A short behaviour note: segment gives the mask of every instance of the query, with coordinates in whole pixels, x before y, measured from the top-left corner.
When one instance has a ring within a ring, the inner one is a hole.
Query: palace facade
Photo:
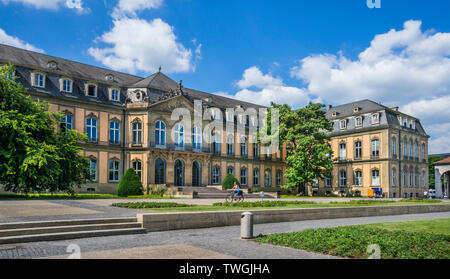
[[[257,111],[265,107],[187,88],[159,72],[144,78],[0,44],[0,64],[11,64],[15,66],[14,78],[24,86],[30,95],[51,104],[51,110],[65,113],[60,124],[67,129],[75,129],[87,135],[89,141],[83,144],[84,155],[90,160],[91,182],[82,186],[79,192],[114,193],[121,177],[128,168],[134,168],[141,178],[143,185],[192,186],[220,185],[227,173],[233,173],[244,187],[276,188],[286,183],[284,174],[286,170],[286,147],[271,151],[250,139],[250,131],[263,121],[246,113],[252,110]],[[402,113],[396,108],[389,108],[369,100],[327,108],[327,117],[333,124],[331,145],[335,162],[331,177],[306,187],[307,195],[340,195],[367,196],[370,189],[380,189],[385,197],[421,197],[428,188],[428,136],[417,118]],[[225,126],[219,137],[209,131],[205,137],[204,129],[215,123]],[[174,111],[180,110],[184,117],[173,117]],[[198,117],[195,108],[199,105],[203,114]]]
[[[84,155],[90,160],[91,182],[84,185],[79,192],[114,193],[121,177],[128,168],[134,168],[142,180],[143,185],[192,186],[220,185],[227,173],[232,173],[239,179],[244,187],[276,187],[284,184],[285,162],[284,164],[285,151],[266,152],[262,145],[249,141],[249,129],[253,126],[257,126],[258,119],[254,119],[243,113],[252,109],[256,111],[264,107],[186,88],[160,72],[144,78],[105,69],[0,44],[0,63],[15,65],[14,79],[25,87],[30,95],[51,104],[51,110],[65,113],[60,123],[66,129],[75,129],[88,135],[88,142],[83,143]],[[203,129],[215,121],[227,126],[220,135],[208,140],[203,136]],[[172,115],[176,109],[185,109],[193,121],[186,121],[178,117],[174,119]],[[208,113],[209,117],[200,116],[200,120],[195,121],[194,108],[196,102],[201,101],[201,110]],[[235,110],[237,113],[226,113],[227,109]]]

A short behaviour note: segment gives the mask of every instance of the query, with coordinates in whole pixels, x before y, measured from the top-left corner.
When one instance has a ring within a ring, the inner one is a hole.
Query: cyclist
[[[237,182],[234,182],[234,187],[232,188],[233,192],[237,195],[235,196],[239,196],[242,195],[242,191],[238,185]]]

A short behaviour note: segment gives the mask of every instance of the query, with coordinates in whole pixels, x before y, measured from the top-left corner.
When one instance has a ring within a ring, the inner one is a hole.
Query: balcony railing
[[[172,150],[183,151],[194,152],[207,153],[211,153],[211,149],[212,148],[203,146],[200,148],[196,148],[198,147],[191,144],[185,144],[182,146],[173,144],[169,144],[167,143],[164,145],[158,145],[154,142],[150,142],[149,147],[154,148],[165,150]]]

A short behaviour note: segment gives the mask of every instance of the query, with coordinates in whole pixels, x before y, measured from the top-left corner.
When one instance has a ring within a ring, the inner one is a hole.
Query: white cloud
[[[57,10],[61,7],[59,6],[64,6],[67,8],[74,9],[78,12],[80,13],[82,12],[86,12],[87,10],[83,8],[83,4],[82,0],[1,0],[2,4],[7,4],[11,2],[22,3],[25,5],[34,7],[35,8],[40,9]]]
[[[306,105],[310,100],[310,99],[305,90],[295,87],[291,87],[284,85],[282,79],[273,77],[271,74],[263,74],[259,68],[255,67],[252,67],[244,71],[243,78],[235,83],[241,90],[234,95],[221,92],[215,94],[223,96],[266,106],[270,106],[270,102],[274,102],[280,104],[289,104],[294,107],[298,107]],[[253,88],[257,90],[249,89]]]
[[[172,27],[160,19],[155,19],[151,21],[135,18],[124,18],[113,20],[114,27],[110,31],[106,32],[96,40],[111,46],[103,48],[89,48],[88,52],[98,61],[107,66],[113,69],[127,71],[134,74],[138,71],[151,72],[155,72],[161,64],[165,73],[184,72],[193,71],[195,68],[192,50],[185,48],[182,44],[178,42]],[[196,55],[200,55],[200,45],[195,51]]]
[[[143,10],[148,9],[153,9],[158,8],[162,5],[163,1],[164,0],[119,0],[117,7],[114,8],[112,15],[115,19],[121,18],[125,16],[129,16],[136,17],[136,13]]]
[[[0,43],[28,50],[37,52],[44,53],[44,50],[38,48],[16,37],[10,36],[2,29],[0,27]]]

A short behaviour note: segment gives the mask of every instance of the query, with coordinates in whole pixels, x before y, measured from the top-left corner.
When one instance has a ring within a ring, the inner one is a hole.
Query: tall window
[[[347,120],[340,120],[339,124],[340,122],[340,129],[346,129],[346,126]]]
[[[413,158],[413,144],[411,139],[409,142],[409,158]]]
[[[259,181],[260,177],[260,173],[259,169],[254,169],[253,172],[253,185],[255,186],[259,186],[260,182]]]
[[[119,101],[119,90],[115,88],[112,88],[111,91],[111,100],[114,101]]]
[[[72,117],[71,115],[65,115],[61,117],[61,121],[60,126],[63,131],[70,130],[72,129],[73,122]]]
[[[166,127],[165,123],[161,121],[157,121],[155,125],[155,141],[156,147],[165,147],[166,143]]]
[[[361,159],[362,157],[362,142],[360,141],[356,141],[355,144],[355,159]]]
[[[282,186],[282,178],[283,174],[281,170],[278,170],[276,174],[276,182],[277,186]]]
[[[195,161],[193,162],[192,171],[192,185],[195,186],[201,186],[201,165],[199,162]]]
[[[140,160],[136,160],[132,162],[132,167],[138,175],[140,177],[138,178],[142,178],[142,164]]]
[[[213,143],[212,145],[213,149],[213,153],[216,154],[220,154],[221,152],[221,144],[220,135],[217,133],[215,133],[213,137]]]
[[[260,158],[260,144],[258,143],[254,143],[253,146],[253,157],[256,158]]]
[[[90,162],[89,172],[90,176],[90,181],[95,182],[97,181],[97,160],[95,159],[91,159]]]
[[[426,160],[425,155],[425,144],[422,144],[421,147],[421,156],[422,160]]]
[[[227,155],[234,155],[234,135],[230,134],[227,137]]]
[[[247,157],[247,139],[244,137],[242,137],[240,145],[241,151],[241,156],[243,157]]]
[[[403,141],[403,154],[401,154],[405,157],[407,157],[407,142],[406,137]]]
[[[395,158],[396,154],[396,147],[397,143],[396,142],[396,137],[395,139],[393,136],[391,145],[392,151],[392,156],[394,156]]]
[[[339,185],[340,187],[344,187],[347,186],[347,177],[346,172],[345,170],[341,170],[339,173]]]
[[[120,166],[120,162],[116,160],[113,160],[109,161],[109,181],[114,182],[118,182],[119,180],[119,174]]]
[[[422,180],[421,178],[422,182],[422,187],[425,188],[426,186],[426,172],[424,171],[422,171],[422,178],[421,176]]]
[[[414,171],[411,166],[409,173],[409,186],[413,187],[412,186],[414,185],[413,180],[413,173]]]
[[[407,178],[406,180],[407,174],[406,168],[404,168],[402,174],[402,186],[406,186]]]
[[[419,171],[416,167],[414,174],[414,186],[417,187],[419,186]]]
[[[379,157],[379,140],[377,139],[373,139],[371,142],[371,151],[372,157]]]
[[[220,168],[216,166],[214,168],[213,166],[212,173],[212,184],[216,184],[214,185],[220,184],[221,180],[220,182]]]
[[[245,168],[241,168],[240,173],[240,184],[243,185],[247,185],[247,169]]]
[[[227,167],[227,174],[231,174],[234,175],[234,168],[232,166],[228,166],[230,167]]]
[[[132,123],[132,144],[135,145],[141,145],[142,143],[142,123],[138,121],[136,121]]]
[[[159,158],[155,161],[155,184],[165,184],[165,161]]]
[[[362,117],[356,117],[355,120],[355,126],[357,127],[361,127],[362,125]]]
[[[396,186],[397,184],[397,175],[396,168],[393,168],[392,171],[392,186]]]
[[[375,114],[373,114],[372,117],[372,124],[379,124],[379,114],[377,113]]]
[[[346,145],[345,143],[341,143],[339,146],[339,156],[341,160],[345,160],[346,158]]]
[[[110,137],[109,139],[111,144],[116,144],[114,145],[120,144],[120,123],[116,121],[111,121],[110,124]]]
[[[180,150],[184,150],[184,126],[180,124],[176,124],[175,127],[175,149]]]
[[[89,141],[94,142],[98,141],[97,140],[97,119],[93,118],[87,118],[86,121],[86,130],[87,136]]]
[[[380,183],[379,170],[374,169],[373,171],[372,169],[372,186],[380,186]]]
[[[271,170],[269,169],[268,168],[265,172],[265,186],[270,186],[272,185],[271,176]]]
[[[414,158],[416,158],[417,159],[419,155],[418,150],[418,144],[416,141],[414,144]]]
[[[362,171],[358,170],[356,172],[355,170],[354,181],[354,185],[357,186],[362,186]]]
[[[192,135],[193,151],[199,152],[200,150],[201,152],[202,139],[202,135],[201,131],[199,127],[195,127],[194,126]]]

